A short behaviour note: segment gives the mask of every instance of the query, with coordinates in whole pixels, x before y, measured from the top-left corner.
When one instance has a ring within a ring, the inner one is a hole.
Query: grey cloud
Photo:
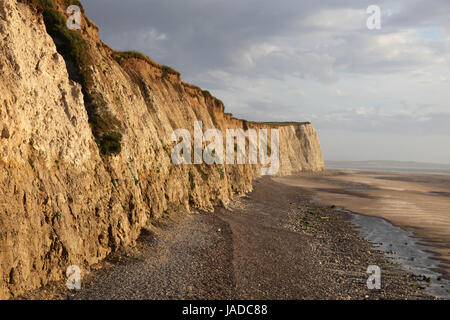
[[[302,77],[309,77],[327,83],[337,81],[337,71],[362,72],[397,72],[420,62],[420,57],[405,54],[397,59],[387,59],[385,51],[375,50],[371,45],[374,41],[373,37],[363,25],[359,25],[352,31],[331,28],[318,30],[304,21],[308,21],[323,10],[332,10],[342,8],[360,10],[364,18],[365,8],[374,1],[318,1],[314,2],[293,0],[275,1],[246,0],[234,1],[212,0],[127,1],[91,0],[85,4],[88,13],[101,27],[101,37],[115,47],[121,49],[136,48],[143,51],[153,58],[166,64],[173,65],[189,78],[191,74],[214,70],[226,70],[254,76],[282,77],[287,74]],[[445,11],[436,8],[448,7],[447,2],[438,0],[440,5],[425,5],[426,1],[407,1],[401,7],[405,11],[387,18],[385,32],[400,27],[415,27],[428,22],[438,11],[440,16],[445,17]],[[261,56],[250,50],[264,43],[276,43],[281,51]],[[149,28],[168,35],[168,41],[156,44],[151,41],[146,41],[142,35],[148,33]],[[335,44],[311,47],[307,44],[312,32],[313,36],[322,37],[324,43],[329,44],[337,37],[342,40]],[[379,1],[382,8],[398,7],[394,1]],[[251,61],[251,65],[238,65],[236,61],[246,62],[246,58]],[[346,23],[344,15],[342,24]]]
[[[450,95],[443,96],[439,105],[428,108],[421,119],[411,107],[403,106],[405,114],[387,114],[382,112],[368,115],[356,114],[349,108],[354,105],[350,99],[354,92],[348,92],[350,104],[330,114],[330,108],[335,102],[326,92],[339,87],[339,83],[353,81],[349,88],[356,89],[375,85],[380,97],[367,96],[367,104],[386,109],[383,104],[394,105],[410,92],[417,92],[420,88],[411,84],[405,84],[405,79],[417,78],[417,83],[424,82],[423,90],[429,90],[430,100],[437,104],[432,88],[441,93],[436,79],[442,82],[450,72],[450,1],[446,0],[333,0],[311,1],[289,0],[130,0],[85,0],[84,4],[87,14],[99,25],[101,38],[114,48],[121,50],[139,50],[161,63],[172,66],[181,72],[183,79],[210,90],[224,101],[229,112],[255,120],[313,120],[319,128],[345,130],[351,134],[358,132],[389,132],[393,134],[450,134],[450,106],[446,105]],[[365,27],[365,9],[372,4],[380,5],[382,10],[382,30],[370,31]],[[307,82],[316,95],[299,98],[288,91],[293,80],[298,84]],[[396,89],[384,83],[384,77],[389,77],[391,86],[397,78]],[[438,31],[438,36],[428,33]],[[317,113],[310,112],[316,106]]]

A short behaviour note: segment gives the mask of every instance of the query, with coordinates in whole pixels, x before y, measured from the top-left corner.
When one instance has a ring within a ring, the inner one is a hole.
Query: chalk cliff
[[[280,175],[303,170],[321,171],[324,167],[318,136],[310,123],[279,124],[255,123],[236,119],[225,113],[223,103],[198,87],[182,82],[177,72],[135,52],[117,52],[100,41],[95,24],[82,13],[82,31],[64,30],[66,7],[79,1],[61,0],[1,0],[0,5],[0,298],[15,297],[27,290],[40,287],[51,281],[64,279],[67,266],[74,264],[86,270],[120,247],[133,244],[141,232],[151,221],[175,211],[191,212],[192,208],[210,210],[216,205],[225,205],[234,195],[241,195],[252,190],[252,180],[260,175],[260,165],[173,165],[170,156],[174,144],[170,136],[175,129],[186,128],[192,132],[194,120],[202,120],[204,129],[255,128],[280,128]]]

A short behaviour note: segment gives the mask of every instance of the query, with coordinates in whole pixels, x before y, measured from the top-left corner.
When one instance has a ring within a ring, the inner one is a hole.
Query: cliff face
[[[222,130],[237,128],[280,128],[280,174],[289,174],[302,170],[323,170],[323,160],[317,135],[311,124],[278,125],[250,123],[236,119],[225,113],[222,102],[196,87],[182,82],[175,71],[134,53],[118,53],[99,41],[95,25],[83,15],[83,30],[77,31],[85,50],[79,55],[70,54],[64,47],[64,34],[58,39],[58,30],[50,31],[47,8],[37,0],[32,1],[0,0],[0,289],[0,298],[14,297],[29,289],[37,288],[51,281],[64,279],[67,266],[74,264],[86,269],[120,247],[134,243],[143,228],[155,219],[179,210],[190,212],[191,208],[210,210],[215,205],[225,205],[233,196],[252,191],[251,181],[260,175],[260,165],[173,165],[170,156],[174,144],[170,136],[175,129],[186,128],[192,133],[194,121],[202,121],[204,129],[215,128]],[[55,11],[62,12],[69,1],[53,1]]]

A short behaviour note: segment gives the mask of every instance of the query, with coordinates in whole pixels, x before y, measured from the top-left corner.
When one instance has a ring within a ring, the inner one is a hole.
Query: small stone
[[[7,139],[10,138],[10,134],[8,128],[6,127],[4,127],[1,134],[1,138]]]

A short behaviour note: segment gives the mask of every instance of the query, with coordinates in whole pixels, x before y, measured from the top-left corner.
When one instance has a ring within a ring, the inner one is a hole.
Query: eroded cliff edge
[[[251,191],[253,179],[259,176],[259,167],[255,165],[173,165],[169,155],[174,144],[171,140],[172,131],[179,128],[192,129],[194,121],[201,120],[205,129],[258,128],[280,128],[280,175],[303,170],[323,170],[323,161],[319,141],[313,126],[309,123],[275,124],[254,123],[236,119],[225,113],[222,102],[199,88],[181,81],[179,73],[138,54],[116,52],[99,40],[96,26],[83,14],[83,29],[75,36],[51,29],[55,12],[63,13],[68,5],[79,1],[61,0],[1,0],[0,5],[0,287],[0,298],[14,297],[29,289],[37,288],[51,281],[64,279],[67,266],[74,264],[85,268],[100,261],[117,248],[134,243],[144,227],[153,220],[177,210],[188,212],[193,208],[210,209],[215,205],[223,205],[234,196]],[[84,49],[74,53],[65,41],[67,36]]]

